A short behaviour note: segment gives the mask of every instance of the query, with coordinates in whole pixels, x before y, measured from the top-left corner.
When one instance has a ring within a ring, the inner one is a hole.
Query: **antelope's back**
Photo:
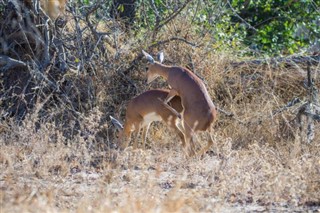
[[[129,107],[135,109],[136,113],[142,114],[140,115],[142,116],[154,112],[160,115],[165,114],[163,113],[168,113],[169,110],[166,108],[163,102],[169,93],[169,90],[161,89],[152,89],[154,90],[149,90],[143,93],[142,93],[131,100],[128,106],[129,109]],[[175,96],[169,103],[169,105],[179,112],[183,111],[182,110],[182,106],[180,97]]]

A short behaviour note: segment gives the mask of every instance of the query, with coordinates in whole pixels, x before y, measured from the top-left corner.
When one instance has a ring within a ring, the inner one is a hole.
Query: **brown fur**
[[[147,91],[132,99],[128,104],[126,114],[125,122],[123,131],[120,134],[120,139],[122,142],[122,148],[127,147],[132,133],[135,132],[136,134],[136,138],[134,142],[134,147],[138,146],[137,145],[137,137],[139,132],[142,127],[143,131],[143,141],[145,144],[147,133],[149,126],[153,121],[144,125],[143,122],[146,115],[153,112],[160,116],[162,120],[170,127],[174,129],[178,134],[180,138],[184,141],[183,135],[178,128],[176,124],[179,118],[171,111],[165,106],[161,100],[165,99],[170,92],[167,90],[156,89],[158,90],[151,90]],[[174,98],[168,103],[177,111],[181,113],[182,109],[181,100],[178,96]],[[168,120],[171,115],[172,119]]]
[[[185,68],[179,67],[169,66],[163,65],[157,62],[148,64],[148,71],[147,75],[148,79],[148,84],[158,76],[161,76],[168,81],[168,83],[171,87],[170,92],[165,100],[165,103],[176,95],[178,95],[181,97],[182,103],[184,109],[182,114],[183,126],[183,132],[185,140],[185,144],[191,145],[191,150],[190,154],[193,155],[194,153],[194,145],[192,140],[193,132],[198,131],[205,131],[210,130],[212,125],[216,119],[217,113],[216,109],[202,80],[189,70]],[[209,132],[210,138],[208,141],[208,145],[202,150],[198,154],[204,153],[213,143],[213,140]]]
[[[40,0],[41,5],[44,10],[49,16],[51,19],[55,20],[59,15],[63,15],[65,11],[65,7],[67,2],[67,0]]]

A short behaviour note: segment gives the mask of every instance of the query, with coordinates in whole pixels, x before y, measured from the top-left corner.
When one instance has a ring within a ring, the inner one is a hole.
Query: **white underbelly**
[[[149,113],[144,116],[144,118],[142,126],[146,126],[152,122],[157,121],[162,121],[162,120],[161,116],[154,112],[150,113]]]

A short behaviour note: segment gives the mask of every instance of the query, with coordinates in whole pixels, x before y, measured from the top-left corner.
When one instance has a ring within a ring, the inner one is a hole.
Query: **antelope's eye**
[[[146,67],[145,70],[148,71],[149,69],[149,67]]]

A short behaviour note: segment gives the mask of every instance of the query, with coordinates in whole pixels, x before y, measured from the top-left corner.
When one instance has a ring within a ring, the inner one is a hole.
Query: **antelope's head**
[[[160,62],[155,61],[153,57],[149,54],[146,52],[142,50],[142,52],[148,61],[148,64],[146,68],[147,74],[147,82],[148,84],[155,80],[156,78],[160,76],[159,71],[159,65],[163,62],[164,58],[164,56],[163,52],[160,52],[158,55],[158,61]]]
[[[116,138],[117,136],[116,142],[118,146],[118,148],[119,146],[121,150],[123,146],[124,130],[124,128],[120,121],[115,118],[114,117],[110,115],[111,122],[115,127],[117,131]]]

